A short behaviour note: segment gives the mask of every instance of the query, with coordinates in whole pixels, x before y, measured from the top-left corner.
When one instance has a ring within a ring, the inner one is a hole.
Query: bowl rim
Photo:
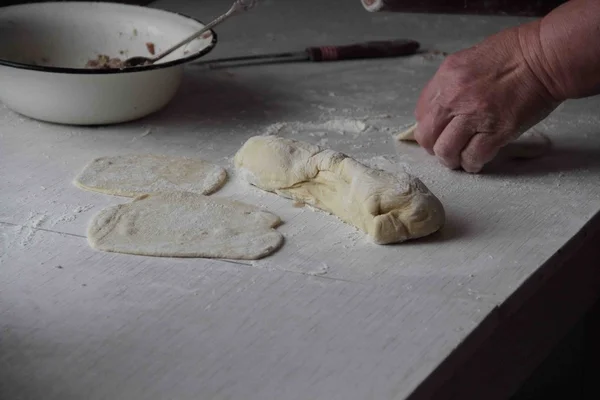
[[[154,64],[147,66],[139,66],[120,69],[102,69],[62,67],[36,65],[12,61],[0,58],[0,66],[6,66],[21,69],[45,72],[68,74],[96,75],[113,74],[130,73],[163,69],[183,64],[197,59],[211,52],[216,46],[219,38],[213,29],[208,29],[212,36],[211,43],[203,49],[186,57],[180,58],[164,63]],[[151,9],[176,15],[192,20],[206,26],[201,20],[182,13],[153,8],[144,6],[105,1],[85,1],[79,3],[102,3],[135,8],[142,8]],[[0,6],[0,12],[7,9],[28,6],[32,6],[36,4],[66,4],[65,2],[51,1],[39,1],[37,2],[5,6]]]

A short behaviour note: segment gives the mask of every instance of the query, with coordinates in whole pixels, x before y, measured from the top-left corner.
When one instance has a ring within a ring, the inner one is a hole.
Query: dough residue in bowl
[[[99,69],[121,69],[125,67],[124,63],[121,59],[117,57],[113,58],[107,55],[99,54],[96,59],[90,59],[86,64],[86,68]]]
[[[146,45],[146,47],[148,51],[151,55],[155,55],[155,44],[152,42],[147,42]]]

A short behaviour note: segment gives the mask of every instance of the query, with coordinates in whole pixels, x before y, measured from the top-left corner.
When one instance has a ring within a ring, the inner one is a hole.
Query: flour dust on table
[[[529,129],[518,138],[505,146],[499,151],[498,158],[517,160],[535,159],[543,156],[552,148],[552,143],[548,137],[542,133],[533,129]],[[403,141],[416,142],[415,133],[418,124],[415,123],[407,129],[396,134],[396,140]]]
[[[189,192],[173,192],[139,196],[129,203],[109,207],[99,212],[93,219],[88,229],[88,241],[93,248],[104,251],[140,255],[170,257],[196,257],[253,260],[262,258],[278,250],[283,243],[283,237],[275,228],[282,222],[278,216],[248,204],[224,198],[211,197]]]
[[[97,158],[87,165],[74,182],[80,188],[117,196],[134,197],[144,194],[152,193],[182,191],[197,193],[207,195],[213,193],[222,187],[228,177],[224,168],[200,159],[196,159],[181,157],[172,157],[160,155],[121,155],[119,156]]]
[[[239,174],[249,183],[259,188],[315,207],[333,214],[342,220],[366,232],[376,244],[396,243],[429,235],[440,229],[445,222],[445,213],[442,204],[419,179],[406,173],[393,174],[388,172],[369,168],[344,154],[315,145],[295,140],[274,136],[256,136],[249,139],[234,157],[234,164]]]

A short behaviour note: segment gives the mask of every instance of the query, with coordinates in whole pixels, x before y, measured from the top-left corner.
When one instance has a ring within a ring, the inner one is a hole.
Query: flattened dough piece
[[[174,192],[139,196],[129,203],[109,207],[99,212],[90,223],[87,234],[90,245],[97,250],[139,255],[173,257],[193,257],[243,259],[259,259],[276,251],[283,244],[283,236],[273,228],[277,227],[281,222],[278,216],[261,210],[254,206],[223,198],[208,197],[200,194],[185,192]]]
[[[549,151],[552,145],[550,139],[544,134],[533,129],[527,131],[518,138],[501,149],[498,155],[499,157],[517,160],[533,159],[541,157]],[[417,126],[417,122],[406,130],[401,132],[396,135],[396,139],[402,141],[416,141],[414,135]]]
[[[97,158],[87,165],[74,182],[80,188],[112,195],[131,197],[149,193],[184,191],[208,195],[220,189],[227,179],[227,172],[221,167],[202,160],[182,157],[173,157],[158,155],[122,155],[118,156]]]
[[[367,233],[376,244],[388,244],[425,236],[437,231],[444,224],[445,214],[442,204],[419,179],[408,174],[395,175],[385,171],[372,169],[341,153],[304,142],[273,136],[256,136],[249,139],[235,156],[234,163],[241,176],[251,184],[264,190],[276,193],[284,197],[308,204],[336,215],[343,221],[353,225]]]

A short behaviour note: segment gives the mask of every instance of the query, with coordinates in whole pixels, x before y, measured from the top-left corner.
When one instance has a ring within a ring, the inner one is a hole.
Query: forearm
[[[542,19],[517,27],[521,50],[530,67],[556,101],[560,101],[600,94],[600,0],[571,0],[554,10]]]

